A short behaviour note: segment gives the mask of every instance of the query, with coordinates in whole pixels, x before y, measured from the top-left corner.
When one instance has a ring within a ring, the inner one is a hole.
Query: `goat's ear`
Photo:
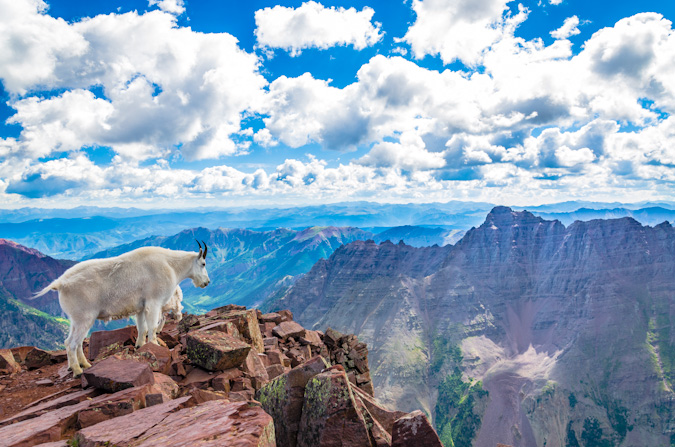
[[[200,249],[199,252],[199,256],[197,257],[202,257],[202,247],[199,241],[197,240],[196,240]]]
[[[202,242],[204,246],[204,251],[202,256],[205,260],[207,252],[208,248],[205,242],[203,240]]]

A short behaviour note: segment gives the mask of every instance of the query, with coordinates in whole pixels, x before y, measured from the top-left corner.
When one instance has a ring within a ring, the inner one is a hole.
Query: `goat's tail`
[[[35,293],[35,294],[30,297],[27,298],[30,300],[32,300],[44,295],[50,291],[53,290],[58,290],[60,284],[58,279],[51,283],[46,287],[40,291]]]

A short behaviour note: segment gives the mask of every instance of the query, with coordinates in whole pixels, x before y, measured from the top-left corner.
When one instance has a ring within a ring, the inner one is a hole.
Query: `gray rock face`
[[[432,415],[444,443],[443,425],[454,427],[452,436],[470,436],[475,446],[493,446],[500,442],[516,447],[545,445],[564,447],[570,438],[583,439],[585,422],[597,419],[602,439],[620,446],[667,445],[675,426],[672,385],[675,374],[675,268],[675,229],[668,223],[649,228],[630,218],[576,222],[567,228],[558,221],[547,221],[528,213],[497,206],[480,227],[472,229],[455,246],[415,248],[400,244],[355,242],[337,250],[327,261],[321,261],[270,309],[289,308],[303,327],[322,330],[329,326],[341,331],[355,333],[371,347],[370,362],[378,398],[405,411],[421,409]],[[479,423],[476,427],[458,426],[455,417],[468,399]]]

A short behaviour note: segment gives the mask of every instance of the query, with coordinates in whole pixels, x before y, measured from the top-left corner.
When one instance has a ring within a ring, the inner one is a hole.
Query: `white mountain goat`
[[[210,281],[205,265],[205,259],[208,248],[200,246],[199,253],[167,249],[159,247],[142,247],[115,257],[83,261],[66,270],[61,276],[33,297],[38,297],[53,289],[59,291],[59,302],[62,309],[68,316],[71,322],[69,334],[65,342],[69,366],[75,378],[81,374],[83,369],[91,366],[83,354],[82,343],[95,320],[135,315],[139,332],[137,346],[143,345],[147,333],[150,342],[156,343],[156,329],[160,322],[163,307],[169,302],[179,283],[189,277],[196,287],[206,288]]]

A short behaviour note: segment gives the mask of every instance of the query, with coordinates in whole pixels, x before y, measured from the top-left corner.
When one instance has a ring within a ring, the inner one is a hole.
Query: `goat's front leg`
[[[146,334],[147,336],[148,331],[146,317],[145,312],[145,308],[136,314],[136,322],[138,335],[135,347],[139,348],[145,344]]]
[[[151,343],[158,344],[156,340],[156,336],[158,331],[158,325],[163,316],[162,314],[162,310],[160,305],[152,305],[145,308],[147,312],[146,321],[148,325],[147,331],[148,335],[148,342]]]

